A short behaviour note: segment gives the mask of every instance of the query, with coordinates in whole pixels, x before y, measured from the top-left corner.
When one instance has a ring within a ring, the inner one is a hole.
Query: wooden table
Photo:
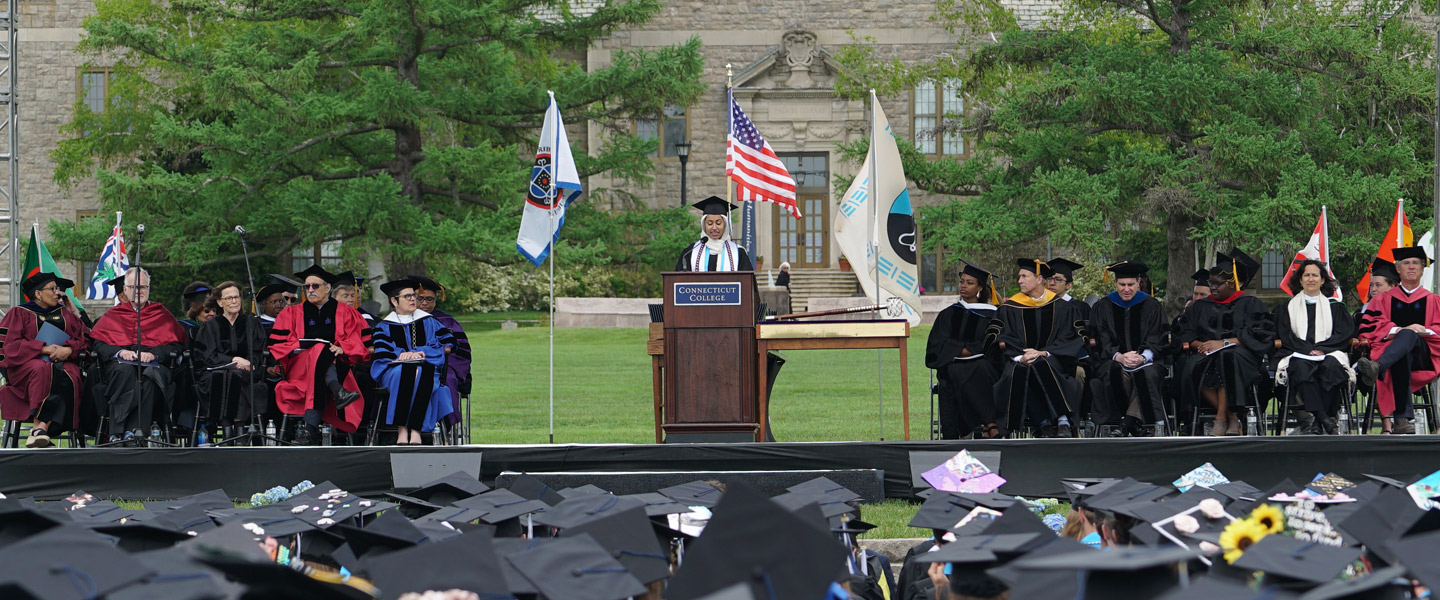
[[[768,438],[767,354],[768,350],[861,349],[877,349],[894,348],[899,350],[904,430],[904,439],[909,441],[908,378],[907,344],[910,333],[909,322],[904,320],[867,320],[863,321],[767,321],[756,324],[756,335],[758,370],[758,419],[761,427],[757,430],[757,442]]]

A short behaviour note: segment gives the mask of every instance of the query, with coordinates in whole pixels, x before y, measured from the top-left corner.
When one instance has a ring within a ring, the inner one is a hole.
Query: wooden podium
[[[664,394],[663,431],[668,442],[754,442],[759,427],[757,406],[756,331],[757,298],[754,272],[669,272],[661,274],[664,308]]]

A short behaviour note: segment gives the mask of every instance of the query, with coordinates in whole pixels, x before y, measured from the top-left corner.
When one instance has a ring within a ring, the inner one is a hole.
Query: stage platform
[[[360,495],[378,495],[392,489],[391,456],[399,454],[444,461],[447,453],[480,454],[483,480],[490,484],[503,472],[682,472],[877,469],[884,472],[884,494],[891,498],[913,498],[912,459],[918,453],[952,453],[964,449],[983,454],[988,464],[998,458],[1000,474],[1008,480],[1002,492],[1030,497],[1063,497],[1060,477],[1129,477],[1164,485],[1207,461],[1233,480],[1244,480],[1263,489],[1285,478],[1305,482],[1320,473],[1334,472],[1352,479],[1371,473],[1403,479],[1440,470],[1440,436],[1346,436],[1120,439],[1039,439],[936,442],[847,442],[642,445],[622,444],[490,445],[451,447],[277,447],[173,449],[84,449],[0,450],[0,491],[11,496],[53,500],[81,489],[103,498],[167,499],[219,488],[241,499],[279,484],[289,486],[306,479],[318,483],[327,480]]]

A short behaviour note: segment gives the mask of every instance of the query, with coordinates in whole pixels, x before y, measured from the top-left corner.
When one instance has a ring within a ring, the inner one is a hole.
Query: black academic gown
[[[1037,306],[1022,301],[1023,294],[1018,294],[1002,303],[986,335],[995,342],[1003,343],[1003,372],[994,389],[997,399],[1007,411],[1002,418],[1006,432],[1017,430],[1022,426],[1027,409],[1031,414],[1033,426],[1039,426],[1045,422],[1055,425],[1061,416],[1074,418],[1081,395],[1081,385],[1075,380],[1073,368],[1067,372],[1061,358],[1077,359],[1081,353],[1084,342],[1081,336],[1083,322],[1072,304],[1049,295],[1051,300]],[[1027,348],[1047,351],[1050,355],[1039,359],[1030,365],[1022,365],[1014,360]]]
[[[691,271],[693,266],[692,252],[696,249],[696,244],[691,244],[678,259],[675,267],[675,271]],[[737,256],[736,261],[738,265],[737,271],[754,271],[754,266],[752,261],[745,249],[736,245]],[[718,268],[719,256],[712,253],[704,270],[713,271]]]
[[[1129,306],[1124,306],[1117,293],[1111,293],[1097,302],[1091,311],[1090,328],[1096,339],[1096,359],[1099,369],[1091,385],[1094,399],[1094,417],[1097,424],[1116,422],[1128,411],[1131,386],[1138,395],[1142,422],[1156,423],[1164,417],[1164,374],[1161,359],[1169,325],[1162,304],[1152,296],[1133,299]],[[1129,372],[1112,358],[1118,353],[1142,352],[1149,350],[1153,360],[1134,372]]]
[[[1323,299],[1321,303],[1306,305],[1306,336],[1296,334],[1297,325],[1291,321],[1287,301],[1275,309],[1276,332],[1282,346],[1276,354],[1277,360],[1293,353],[1308,354],[1315,349],[1327,355],[1333,352],[1348,352],[1355,333],[1355,324],[1350,313],[1340,301]],[[1311,361],[1293,358],[1288,362],[1287,378],[1308,411],[1334,417],[1339,407],[1339,401],[1349,382],[1349,371],[1334,356],[1328,356],[1322,361]],[[1332,334],[1324,340],[1315,340],[1315,312],[1323,308],[1330,311]]]
[[[207,423],[213,426],[223,420],[244,421],[257,413],[264,413],[269,394],[264,388],[263,369],[270,357],[266,350],[268,331],[255,316],[240,313],[233,324],[223,315],[218,315],[201,326],[194,341],[195,352],[191,355],[197,357],[200,375],[199,386],[201,396],[206,402]],[[253,364],[257,372],[239,370],[227,365],[236,357],[244,358]]]
[[[1253,405],[1251,386],[1259,380],[1261,373],[1261,357],[1273,347],[1273,322],[1263,302],[1252,295],[1242,293],[1225,303],[1218,302],[1212,297],[1206,297],[1194,302],[1186,312],[1180,338],[1181,343],[1237,338],[1240,343],[1207,356],[1192,350],[1184,355],[1180,361],[1181,392],[1187,406],[1200,400],[1199,394],[1206,371],[1214,365],[1218,365],[1229,403],[1233,408]]]
[[[980,303],[972,304],[961,302],[946,308],[937,315],[927,341],[926,365],[937,372],[938,384],[940,432],[943,439],[956,439],[977,428],[996,422],[996,407],[994,387],[1001,370],[1001,357],[985,334],[996,312],[995,306]]]

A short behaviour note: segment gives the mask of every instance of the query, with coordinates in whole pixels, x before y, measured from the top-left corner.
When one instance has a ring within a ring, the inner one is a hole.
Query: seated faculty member
[[[366,322],[356,309],[330,298],[330,289],[336,277],[315,264],[295,276],[302,280],[305,302],[287,307],[280,312],[271,331],[269,351],[282,364],[284,379],[276,387],[276,402],[281,412],[291,415],[303,415],[304,425],[297,433],[295,443],[301,445],[311,445],[319,442],[319,425],[324,421],[347,433],[354,433],[362,420],[364,406],[358,386],[351,369],[367,360]]]
[[[390,394],[384,412],[385,423],[398,427],[397,445],[421,445],[421,433],[432,432],[438,420],[454,412],[451,391],[443,382],[447,353],[453,348],[454,340],[451,332],[430,314],[416,309],[416,282],[406,278],[381,285],[394,310],[376,325],[373,340],[375,351],[370,375]]]
[[[1423,246],[1396,248],[1393,255],[1400,280],[1399,285],[1380,295],[1372,297],[1362,320],[1363,336],[1370,344],[1370,359],[1361,361],[1361,368],[1376,380],[1376,399],[1382,418],[1382,433],[1411,434],[1417,432],[1413,423],[1414,409],[1411,394],[1436,379],[1440,354],[1440,300],[1420,284],[1421,273],[1431,262]]]
[[[7,312],[0,322],[0,368],[4,368],[7,383],[0,387],[0,416],[7,420],[34,421],[26,442],[26,448],[42,448],[51,446],[51,437],[63,431],[78,428],[81,372],[77,362],[80,352],[88,348],[88,330],[77,316],[63,308],[60,299],[73,282],[52,273],[41,272],[28,278],[22,283],[22,290],[30,300]]]
[[[959,282],[960,301],[942,310],[937,316],[927,341],[926,365],[935,370],[940,383],[937,387],[941,439],[957,439],[973,434],[978,428],[980,437],[991,438],[999,436],[994,385],[1002,368],[1000,355],[988,344],[994,341],[985,334],[995,314],[998,301],[991,273],[966,262],[960,273]]]
[[[1280,343],[1276,368],[1276,383],[1289,386],[1314,419],[1306,422],[1300,433],[1313,435],[1338,433],[1336,419],[1343,396],[1355,378],[1347,353],[1355,330],[1351,315],[1340,300],[1332,297],[1338,286],[1323,262],[1315,260],[1303,260],[1291,276],[1288,288],[1301,290],[1275,310],[1276,333]]]
[[[1073,437],[1072,419],[1079,407],[1081,389],[1072,369],[1067,371],[1062,364],[1063,359],[1077,360],[1082,351],[1081,318],[1074,306],[1045,288],[1045,280],[1055,272],[1045,263],[1037,259],[1022,258],[1017,260],[1020,292],[1008,299],[997,311],[987,333],[989,343],[1003,344],[1004,371],[995,387],[996,399],[1005,405],[1005,434],[1023,427],[1027,414],[1039,437]]]
[[[152,425],[167,426],[168,409],[174,396],[171,366],[188,341],[187,334],[181,325],[161,303],[150,301],[151,280],[148,271],[132,268],[121,277],[110,281],[118,290],[118,304],[105,313],[96,323],[92,336],[102,367],[103,393],[111,436],[130,440],[147,437]],[[137,344],[137,321],[140,336]]]
[[[1181,392],[1189,407],[1197,395],[1217,411],[1210,436],[1238,436],[1243,434],[1241,420],[1244,409],[1255,404],[1250,388],[1261,376],[1261,357],[1273,349],[1273,332],[1269,332],[1269,311],[1260,299],[1243,291],[1243,287],[1259,270],[1260,264],[1237,248],[1227,253],[1217,253],[1217,265],[1209,270],[1211,295],[1197,300],[1186,310],[1180,338],[1182,343],[1188,343],[1191,352],[1181,360],[1180,379]]]
[[[1096,424],[1120,422],[1121,427],[1113,432],[1117,436],[1143,436],[1148,433],[1142,425],[1153,424],[1158,435],[1164,434],[1164,374],[1155,361],[1164,346],[1168,323],[1162,304],[1152,296],[1140,290],[1140,277],[1149,270],[1145,264],[1135,261],[1121,261],[1106,267],[1114,276],[1115,290],[1098,301],[1091,310],[1091,330],[1095,333],[1100,361],[1099,377],[1092,383],[1095,401],[1094,416]]]

